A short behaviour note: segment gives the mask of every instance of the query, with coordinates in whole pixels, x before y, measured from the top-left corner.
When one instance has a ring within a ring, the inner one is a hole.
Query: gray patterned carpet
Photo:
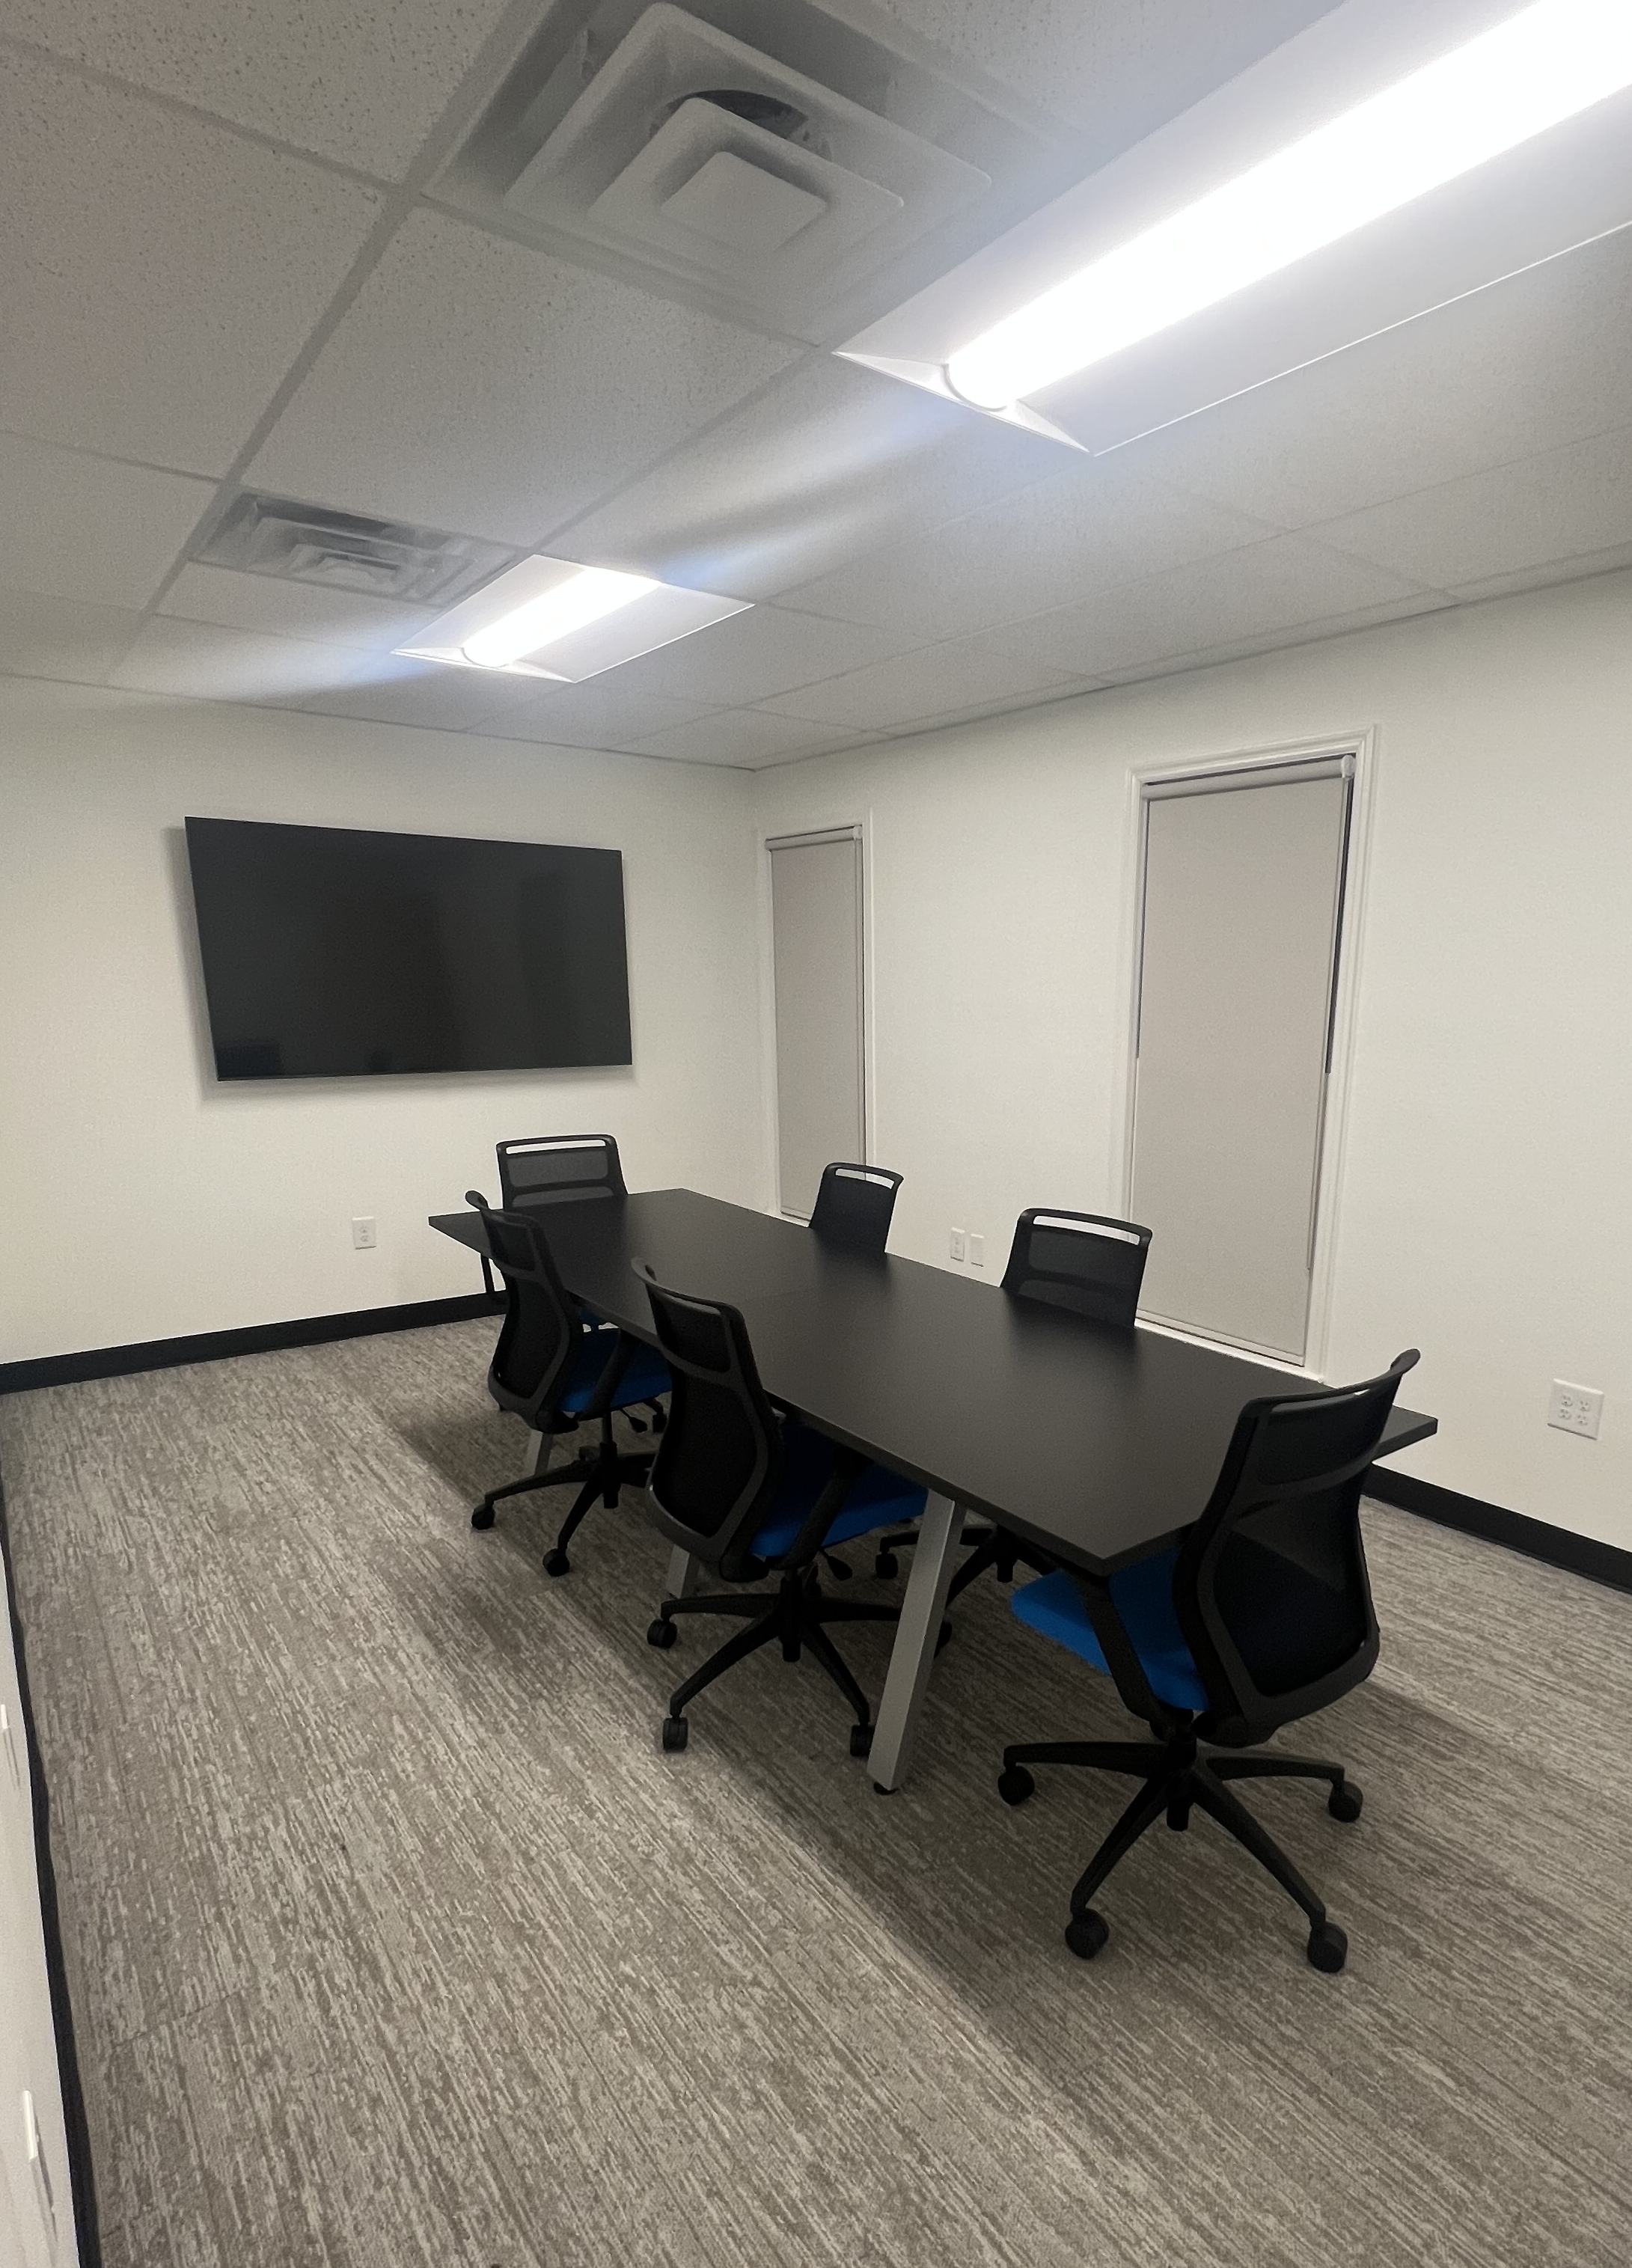
[[[0,1449],[56,1830],[62,1909],[110,2268],[1349,2268],[1396,2262],[1472,2268],[1624,2268],[1632,2224],[1632,1789],[1626,1776],[1632,1601],[1377,1507],[1368,1520],[1386,1656],[1374,1679],[1298,1740],[1348,1760],[1368,1795],[1363,1822],[1341,1829],[1307,1786],[1250,1791],[1351,1933],[1350,1967],[1335,1981],[1308,1970],[1296,1911],[1209,1822],[1150,1836],[1102,1896],[1112,1948],[1089,1969],[1060,1941],[1067,1889],[1127,1790],[1062,1772],[1012,1815],[992,1790],[1003,1740],[1129,1733],[1104,1683],[1015,1624],[994,1585],[969,1594],[933,1683],[916,1777],[886,1801],[847,1754],[843,1710],[816,1669],[761,1656],[694,1706],[688,1751],[658,1752],[662,1695],[715,1635],[695,1624],[666,1657],[643,1642],[666,1555],[633,1512],[586,1524],[564,1582],[540,1572],[546,1499],[525,1499],[485,1537],[467,1526],[473,1494],[518,1468],[521,1434],[482,1391],[490,1327],[478,1323],[38,1393],[0,1403]],[[883,1646],[864,1632],[851,1655],[876,1694]]]

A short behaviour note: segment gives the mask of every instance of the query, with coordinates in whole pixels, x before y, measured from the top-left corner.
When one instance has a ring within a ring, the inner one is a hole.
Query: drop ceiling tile
[[[806,687],[766,704],[773,713],[842,726],[888,731],[928,718],[1021,703],[1033,697],[1049,698],[1083,688],[1082,674],[1020,657],[982,634],[933,645]]]
[[[1454,481],[1327,524],[1314,531],[1322,541],[1426,584],[1447,589],[1608,550],[1632,541],[1632,425],[1605,435]]]
[[[64,57],[364,172],[398,179],[406,170],[509,0],[143,0],[140,7],[107,5],[107,0],[8,0],[6,29]]]
[[[1127,453],[1138,466],[1174,484],[1290,529],[1306,526],[1632,421],[1632,228],[1450,304],[1131,445]]]
[[[818,355],[795,368],[767,391],[570,527],[570,539],[587,560],[751,599],[761,599],[824,575],[865,550],[947,520],[1058,470],[1059,446],[830,357]]]
[[[627,750],[642,738],[668,727],[693,723],[709,712],[703,705],[632,690],[618,681],[623,673],[614,671],[597,680],[541,690],[530,696],[489,729],[498,737],[563,746]]]
[[[0,239],[0,429],[193,472],[220,474],[243,443],[362,246],[379,209],[376,193],[212,125],[84,79],[31,55],[10,53],[0,77],[0,144],[8,158],[7,219]]]
[[[1327,640],[1364,630],[1412,620],[1424,614],[1451,609],[1456,602],[1441,593],[1418,593],[1307,622],[1290,625],[1107,671],[1104,684],[1126,685]]]
[[[1084,602],[991,634],[991,644],[1033,667],[1049,666],[1087,677],[1106,677],[1175,655],[1188,655],[1235,641],[1261,637],[1417,595],[1416,586],[1392,573],[1298,536],[1284,534],[1219,558],[1198,562],[1105,593]]]
[[[0,672],[87,684],[102,685],[130,646],[141,625],[141,614],[133,610],[85,603],[66,598],[0,588]]]
[[[342,320],[255,460],[254,484],[345,508],[540,549],[550,531],[785,369],[800,350],[426,210],[407,221]]]
[[[531,689],[525,680],[502,677],[493,673],[378,656],[364,664],[364,673],[351,683],[331,685],[298,703],[310,712],[381,723],[407,725],[456,733],[489,726],[496,731],[502,719],[526,699]],[[332,661],[338,650],[327,649]]]
[[[1596,554],[1584,555],[1540,567],[1532,567],[1451,588],[1451,596],[1459,602],[1477,601],[1619,571],[1632,566],[1632,541]]]
[[[830,728],[807,721],[798,721],[761,711],[735,710],[719,712],[644,736],[636,744],[635,752],[691,762],[750,768],[813,752],[832,743],[835,735]]]
[[[877,0],[880,9],[963,66],[972,66],[1086,134],[1103,155],[1127,146],[1239,72],[1333,7],[1336,0],[1253,0],[1250,7],[1221,6],[1215,0],[1003,0],[1003,4],[982,4],[982,0]]]
[[[434,618],[434,609],[388,603],[360,594],[265,575],[190,563],[184,566],[164,596],[160,611],[167,616],[378,652],[387,651]]]
[[[299,704],[319,688],[347,681],[372,666],[370,658],[335,646],[154,615],[145,622],[109,682],[130,689],[174,696],[283,705]]]
[[[151,598],[215,493],[213,482],[129,465],[0,432],[0,526],[5,531],[6,573],[13,583],[39,592],[104,605],[140,608]]]
[[[932,638],[959,635],[1045,610],[1141,576],[1242,547],[1265,535],[1265,524],[1147,478],[1123,457],[1099,460],[1072,454],[1054,477],[784,595],[782,605]]]
[[[824,755],[849,752],[882,744],[888,735],[848,729],[835,731],[828,728],[819,741],[807,747],[780,752],[771,751],[746,759],[741,769],[755,771],[780,768]]]
[[[922,641],[861,625],[761,605],[629,664],[628,680],[638,689],[697,702],[715,708],[751,706],[775,694],[849,671]]]

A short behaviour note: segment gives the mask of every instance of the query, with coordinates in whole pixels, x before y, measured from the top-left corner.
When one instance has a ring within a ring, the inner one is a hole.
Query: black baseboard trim
[[[45,1357],[0,1365],[0,1395],[346,1339],[476,1318],[499,1313],[504,1300],[477,1293]]]
[[[1632,1592],[1632,1552],[1380,1466],[1373,1467],[1366,1482],[1366,1493],[1378,1500],[1622,1591]]]
[[[0,1481],[0,1553],[21,1706],[24,1743],[30,1776],[36,1871],[63,2118],[67,2168],[80,2268],[101,2268],[102,2257],[95,2178],[64,1957],[56,1881],[51,1850],[49,1795],[38,1739],[28,1674],[25,1634],[19,1612],[4,1487]]]

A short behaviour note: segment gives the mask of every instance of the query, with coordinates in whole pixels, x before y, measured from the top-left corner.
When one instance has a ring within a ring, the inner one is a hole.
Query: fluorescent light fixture
[[[586,566],[538,596],[530,598],[464,639],[465,660],[481,668],[504,669],[661,587],[654,578]]]
[[[665,584],[649,577],[537,556],[522,560],[394,650],[404,657],[575,683],[742,611],[749,602]]]
[[[977,408],[1000,412],[1287,267],[1632,85],[1632,0],[1540,0],[1534,4],[1332,121],[1070,276],[950,355],[945,373],[952,391]]]

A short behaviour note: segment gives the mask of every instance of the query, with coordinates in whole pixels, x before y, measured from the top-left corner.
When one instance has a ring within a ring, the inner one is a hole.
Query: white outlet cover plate
[[[1599,1437],[1604,1396],[1602,1391],[1554,1380],[1549,1397],[1547,1421],[1550,1426],[1595,1440]]]

